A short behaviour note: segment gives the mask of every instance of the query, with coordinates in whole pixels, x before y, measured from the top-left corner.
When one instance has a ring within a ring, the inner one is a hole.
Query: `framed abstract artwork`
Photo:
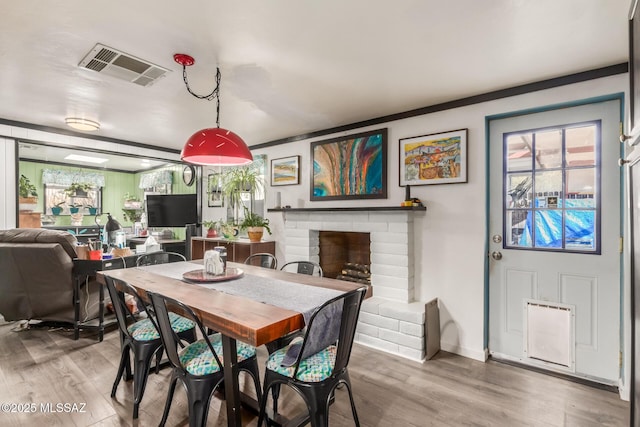
[[[311,188],[310,201],[387,198],[387,128],[311,143],[311,157],[312,161],[311,176]]]
[[[400,186],[458,183],[467,183],[467,129],[450,131],[400,139],[399,144],[399,182]]]
[[[288,157],[271,160],[271,186],[294,185],[299,183],[299,172],[300,156],[291,156]]]

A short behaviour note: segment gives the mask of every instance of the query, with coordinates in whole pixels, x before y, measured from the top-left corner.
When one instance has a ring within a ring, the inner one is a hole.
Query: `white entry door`
[[[616,99],[601,102],[497,119],[489,122],[490,144],[489,311],[489,352],[494,356],[611,384],[617,383],[619,376],[620,298],[620,169],[617,164],[620,153],[619,133],[620,101]]]

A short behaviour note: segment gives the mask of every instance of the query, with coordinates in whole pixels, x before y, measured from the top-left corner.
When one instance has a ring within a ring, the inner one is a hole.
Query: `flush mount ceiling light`
[[[87,156],[74,154],[69,154],[71,155],[67,155],[64,159],[84,162],[96,164],[100,164],[104,163],[108,161],[108,159],[104,158]]]
[[[86,131],[95,131],[100,129],[100,124],[94,121],[82,118],[70,117],[65,118],[65,123],[70,127],[77,130]]]
[[[220,96],[219,98],[221,77],[220,68],[216,69],[216,86],[211,93],[204,95],[198,95],[191,90],[187,80],[186,67],[194,64],[195,60],[191,56],[184,54],[174,54],[174,60],[183,67],[183,79],[189,93],[199,99],[216,100],[216,128],[209,128],[200,130],[193,134],[187,141],[181,152],[181,159],[188,163],[199,165],[211,165],[234,166],[247,164],[253,161],[252,154],[244,141],[238,135],[231,131],[220,127]]]

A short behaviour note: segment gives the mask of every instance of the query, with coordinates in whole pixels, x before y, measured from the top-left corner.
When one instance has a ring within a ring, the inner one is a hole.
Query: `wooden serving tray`
[[[226,281],[236,279],[242,277],[244,273],[243,269],[231,267],[227,267],[224,273],[220,275],[215,275],[207,273],[204,269],[193,270],[183,274],[183,279],[187,281],[200,283],[207,282],[215,282]]]

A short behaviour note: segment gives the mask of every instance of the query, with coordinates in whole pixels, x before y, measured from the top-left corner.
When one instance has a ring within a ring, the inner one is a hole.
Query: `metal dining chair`
[[[277,261],[276,257],[272,254],[268,253],[257,253],[249,256],[243,263],[249,265],[254,265],[270,269],[277,269]]]
[[[178,379],[184,386],[187,393],[190,426],[205,426],[207,419],[211,398],[215,389],[223,383],[224,375],[222,356],[223,351],[221,334],[207,332],[200,319],[190,307],[175,299],[157,293],[147,292],[156,314],[161,337],[168,358],[173,368],[163,415],[160,425],[164,426],[167,420]],[[259,371],[255,347],[237,341],[237,368],[246,372],[252,377],[255,386],[257,399],[261,400],[261,392]],[[195,342],[185,346],[171,327],[169,315],[169,308],[178,310],[197,325],[202,338]]]
[[[258,425],[260,427],[266,417],[266,407],[270,388],[275,397],[274,390],[279,391],[280,386],[284,384],[294,389],[304,400],[308,409],[312,427],[328,427],[329,405],[334,401],[333,396],[337,387],[344,383],[348,393],[355,425],[360,426],[353,397],[351,384],[347,368],[353,344],[360,308],[366,292],[366,286],[355,290],[338,296],[328,301],[318,308],[311,316],[302,341],[295,340],[290,344],[270,354],[267,359]],[[307,348],[319,344],[316,339],[328,333],[327,340],[335,343],[317,352],[315,348]],[[277,417],[277,398],[273,400],[273,417]],[[325,319],[337,319],[339,315],[339,324]]]
[[[121,379],[124,377],[125,381],[133,379],[134,383],[133,419],[138,418],[138,411],[145,389],[152,358],[156,354],[156,373],[158,372],[159,364],[163,349],[162,343],[154,315],[148,310],[134,287],[123,281],[105,276],[105,280],[121,336],[121,357],[116,377],[112,387],[111,398],[115,397],[116,391]],[[196,340],[195,323],[174,313],[170,313],[170,326],[176,335],[192,343]],[[131,295],[134,303],[130,306],[126,304],[125,295]],[[133,352],[133,377],[131,371],[130,352]],[[135,310],[130,307],[137,307],[139,317],[135,317]],[[140,316],[142,311],[146,312],[146,317]]]
[[[287,263],[281,267],[281,271],[286,271],[315,276],[323,277],[323,270],[321,266],[317,263],[309,261],[293,261]]]
[[[144,266],[160,264],[175,262],[186,261],[186,257],[179,253],[172,252],[158,251],[159,252],[154,252],[142,254],[137,258],[136,262],[136,266]]]

